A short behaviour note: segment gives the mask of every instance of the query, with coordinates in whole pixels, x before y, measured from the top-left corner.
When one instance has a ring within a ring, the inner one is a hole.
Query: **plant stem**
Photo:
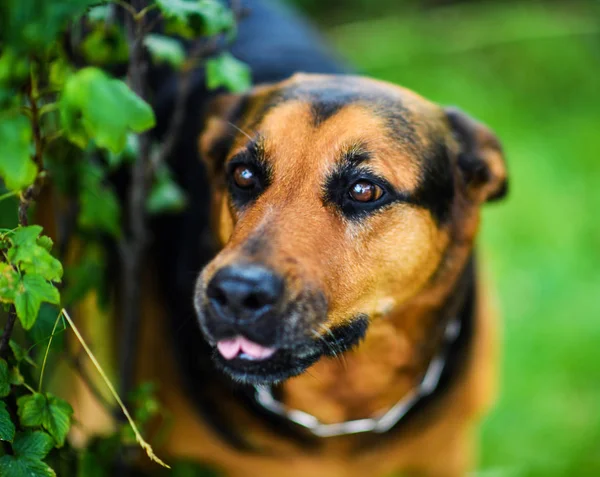
[[[121,395],[126,397],[131,389],[134,375],[140,312],[142,259],[147,246],[148,236],[146,226],[146,201],[149,183],[147,175],[150,151],[150,134],[144,133],[139,135],[139,155],[133,165],[126,207],[126,215],[128,219],[128,229],[119,245],[122,274],[121,317],[122,327],[120,345],[119,387]],[[126,15],[125,23],[130,52],[130,58],[128,72],[128,82],[132,90],[143,99],[147,98],[145,81],[147,66],[143,48],[144,16],[136,20],[133,15]],[[145,6],[142,0],[131,0],[131,6],[135,11],[139,11]]]
[[[8,315],[8,319],[3,331],[2,335],[0,339],[0,357],[5,357],[9,347],[9,343],[12,333],[16,319],[16,314],[13,307],[11,307],[11,310]]]

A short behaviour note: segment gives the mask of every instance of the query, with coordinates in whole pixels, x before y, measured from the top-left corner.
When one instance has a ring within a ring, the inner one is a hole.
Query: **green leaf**
[[[10,240],[14,246],[30,246],[31,244],[36,242],[39,235],[43,229],[41,226],[37,225],[30,225],[32,226],[20,227],[13,232],[10,237]]]
[[[17,87],[21,85],[23,81],[29,77],[29,64],[28,59],[19,54],[12,48],[5,48],[0,57],[0,84],[4,84],[13,85]]]
[[[62,447],[64,443],[71,424],[71,417],[73,413],[73,408],[65,401],[47,392],[48,405],[49,411],[47,418],[43,423],[43,427],[47,430],[57,443],[57,447]]]
[[[4,359],[0,359],[0,397],[6,397],[10,392],[10,378],[9,374],[8,365]]]
[[[64,85],[68,77],[73,74],[74,70],[73,67],[67,59],[62,56],[55,60],[50,63],[50,67],[49,78],[51,85],[57,88],[62,88]]]
[[[52,246],[52,242],[50,238],[42,236],[38,237],[42,230],[41,226],[18,227],[9,238],[13,245],[6,254],[10,262],[18,266],[21,271],[30,274],[37,274],[48,280],[59,282],[62,278],[63,270],[61,263],[48,252]]]
[[[54,441],[52,437],[43,431],[29,431],[17,434],[12,447],[16,455],[32,459],[42,460],[54,446]]]
[[[185,194],[181,188],[174,180],[167,167],[163,167],[157,171],[155,181],[149,195],[146,206],[147,211],[151,214],[156,214],[168,212],[177,212],[182,210],[186,204],[186,199]]]
[[[111,78],[98,68],[89,67],[78,71],[68,79],[59,102],[60,115],[62,124],[65,129],[68,139],[80,147],[84,149],[92,138],[99,147],[106,148],[115,153],[121,151],[126,145],[128,131],[142,132],[154,126],[155,122],[154,114],[150,106],[129,89],[127,85],[119,80]]]
[[[15,300],[15,306],[17,314],[25,330],[29,330],[35,322],[42,302],[55,304],[59,304],[60,300],[59,293],[55,286],[50,283],[40,275],[32,274],[23,275]]]
[[[206,67],[207,87],[212,90],[222,86],[233,92],[241,92],[249,88],[251,84],[251,75],[250,70],[246,64],[236,59],[229,53],[224,53],[214,58],[208,59]]]
[[[0,440],[12,442],[14,438],[15,434],[15,426],[11,419],[10,413],[8,411],[4,402],[0,400]]]
[[[35,393],[27,395],[21,397],[17,400],[18,412],[21,424],[26,427],[36,427],[41,426],[43,421],[46,410],[46,399],[44,395],[40,393]]]
[[[38,393],[24,396],[18,399],[17,403],[20,420],[22,425],[26,427],[35,427],[42,426],[53,437],[57,447],[63,446],[70,427],[73,410],[71,406],[65,401],[49,393],[44,394]]]
[[[30,459],[19,456],[6,455],[0,458],[0,475],[3,477],[56,477],[55,472],[46,464],[40,460]]]
[[[103,5],[98,5],[93,7],[88,10],[87,14],[87,18],[94,22],[104,22],[108,21],[111,15],[111,4],[105,4]]]
[[[9,345],[17,362],[25,361],[33,366],[37,366],[26,350],[13,340],[9,340]]]
[[[13,190],[19,190],[28,186],[34,182],[38,172],[38,168],[31,159],[32,137],[32,132],[30,123],[26,117],[22,116],[7,117],[0,117],[0,175],[4,181],[7,188]]]
[[[120,237],[120,204],[113,190],[104,184],[104,173],[102,169],[90,162],[85,162],[85,168],[82,172],[82,182],[79,199],[80,199],[80,212],[78,218],[78,222],[80,227],[85,230],[106,232],[115,237]]]
[[[76,22],[78,17],[83,13],[87,7],[98,2],[94,0],[65,0],[59,1],[37,0],[1,0],[0,5],[0,42],[8,44],[22,51],[28,51],[41,54],[58,40],[57,36],[66,26],[69,21]]]
[[[37,244],[45,249],[49,252],[50,252],[53,246],[53,242],[51,238],[47,236],[40,236],[37,240]]]
[[[116,25],[103,22],[97,24],[92,32],[88,34],[80,45],[81,52],[89,65],[107,66],[126,62],[129,54],[127,43],[121,29]]]
[[[195,36],[204,35],[210,36],[214,34],[232,29],[235,25],[233,13],[220,2],[215,0],[157,0],[157,4],[162,11],[167,20],[166,32],[178,34],[186,38],[191,38]]]
[[[25,383],[24,378],[19,369],[18,365],[16,365],[11,368],[9,372],[9,376],[10,384],[16,386],[21,386]]]
[[[157,34],[148,34],[144,40],[144,44],[148,49],[155,64],[168,64],[174,68],[179,69],[185,60],[185,52],[181,43],[173,38]]]
[[[118,153],[114,153],[109,151],[106,155],[106,159],[109,169],[114,170],[118,169],[124,162],[133,162],[139,156],[139,139],[137,135],[130,132],[127,136],[126,145],[124,149]]]
[[[13,303],[15,299],[16,289],[20,281],[19,275],[10,264],[2,262],[0,264],[0,301],[7,303]]]

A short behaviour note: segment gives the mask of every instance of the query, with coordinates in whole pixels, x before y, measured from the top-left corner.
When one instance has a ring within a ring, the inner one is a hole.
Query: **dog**
[[[228,476],[410,476],[459,477],[474,465],[476,423],[494,399],[497,322],[480,277],[474,251],[481,206],[507,194],[507,173],[500,142],[488,128],[457,109],[441,107],[400,86],[350,74],[306,24],[294,16],[258,2],[250,2],[250,17],[241,24],[234,54],[251,64],[257,86],[245,94],[207,93],[202,72],[197,73],[180,142],[169,165],[189,196],[189,206],[183,215],[157,218],[153,223],[153,265],[146,276],[139,350],[139,377],[160,382],[162,404],[171,414],[171,432],[160,452],[171,458],[185,458],[211,464]],[[174,104],[175,78],[159,78],[156,105],[159,139]]]

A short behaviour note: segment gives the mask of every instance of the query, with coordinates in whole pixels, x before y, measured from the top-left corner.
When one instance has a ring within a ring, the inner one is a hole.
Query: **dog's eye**
[[[236,186],[242,189],[251,189],[256,185],[257,179],[256,175],[250,167],[245,165],[239,165],[233,170],[232,177],[233,175],[233,180]]]
[[[383,190],[378,186],[368,181],[364,180],[359,180],[361,181],[356,182],[350,187],[349,194],[352,200],[359,202],[372,202],[377,200],[383,195]]]

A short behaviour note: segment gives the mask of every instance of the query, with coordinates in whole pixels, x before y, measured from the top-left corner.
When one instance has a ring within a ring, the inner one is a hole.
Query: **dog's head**
[[[452,244],[459,240],[471,241],[475,230],[460,238],[456,234],[485,201],[501,197],[506,189],[506,172],[499,143],[489,130],[457,110],[444,109],[403,88],[358,77],[298,75],[277,85],[258,87],[246,95],[222,97],[214,104],[199,145],[213,184],[214,227],[223,250],[204,268],[197,282],[195,302],[204,336],[214,348],[215,363],[236,380],[256,384],[273,383],[300,373],[322,356],[346,351],[362,338],[370,320],[404,304],[427,286],[438,272]]]

